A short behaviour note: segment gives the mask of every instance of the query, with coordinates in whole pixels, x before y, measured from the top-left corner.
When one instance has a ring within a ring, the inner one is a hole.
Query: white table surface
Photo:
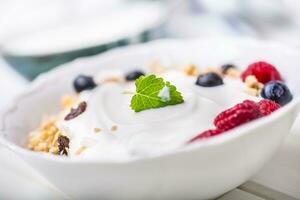
[[[256,175],[248,182],[238,188],[219,198],[218,200],[259,200],[263,199],[286,200],[291,200],[300,199],[300,118],[298,118],[291,132],[284,142],[281,148],[271,161]],[[65,199],[66,197],[40,176],[29,166],[13,153],[5,149],[0,147],[0,199],[24,200],[28,199],[32,200],[37,199],[49,199],[53,200],[60,199]],[[0,109],[4,107],[6,103],[10,101],[12,97],[26,87],[27,82],[10,68],[0,59],[0,88],[4,95],[1,95],[0,102]]]

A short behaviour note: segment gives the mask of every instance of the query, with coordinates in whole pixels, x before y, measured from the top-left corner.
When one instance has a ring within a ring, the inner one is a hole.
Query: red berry
[[[214,123],[217,128],[217,129],[226,130],[224,131],[229,130],[238,126],[258,118],[262,116],[260,112],[258,104],[253,101],[247,100],[243,102],[239,104],[238,104],[231,108],[222,112],[215,118]]]
[[[218,135],[224,132],[224,131],[217,129],[214,130],[210,129],[211,130],[207,130],[199,134],[187,142],[190,143],[191,143],[202,139],[211,137],[217,135]]]
[[[262,114],[262,115],[266,116],[270,114],[281,107],[280,105],[273,101],[267,100],[261,100],[258,104],[260,111]]]
[[[272,65],[266,62],[260,61],[261,62],[256,62],[252,64],[251,63],[248,67],[241,75],[242,80],[245,81],[246,77],[250,75],[254,75],[257,79],[260,82],[264,84],[272,80],[282,80],[281,76],[277,69]]]

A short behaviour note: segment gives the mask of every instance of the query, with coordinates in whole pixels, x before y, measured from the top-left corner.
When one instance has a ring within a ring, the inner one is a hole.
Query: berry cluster
[[[86,90],[91,90],[98,86],[97,85],[97,84],[92,76],[83,75],[79,75],[74,79],[73,83],[73,87],[77,93],[79,93]],[[141,76],[145,75],[145,73],[141,71],[137,70],[133,71],[132,71],[126,74],[125,77],[126,81],[133,81],[140,77]]]
[[[269,63],[262,61],[258,61],[260,62],[255,62],[249,65],[248,67],[240,76],[242,80],[249,88],[247,88],[246,92],[251,95],[256,96],[260,96],[264,98],[264,99],[268,99],[274,101],[279,104],[283,106],[291,101],[293,97],[289,89],[285,84],[280,73],[276,68],[276,67]],[[195,84],[202,87],[212,87],[219,86],[224,84],[222,77],[222,75],[226,75],[231,70],[236,69],[235,65],[229,64],[225,64],[219,69],[220,73],[212,72],[204,73],[199,75],[197,79]]]
[[[218,135],[224,132],[232,129],[241,125],[259,118],[270,114],[280,108],[280,105],[273,101],[267,100],[262,100],[258,103],[249,100],[245,100],[244,102],[238,104],[233,107],[226,110],[220,113],[214,120],[215,129],[207,130],[199,134],[188,142],[189,143],[205,138],[208,138],[213,136]]]
[[[268,99],[274,101],[279,104],[283,106],[284,105],[291,101],[293,97],[289,89],[285,84],[283,81],[282,77],[278,70],[272,64],[265,62],[261,61],[250,64],[248,67],[241,75],[241,79],[245,82],[246,78],[250,76],[255,76],[255,77],[260,83],[264,84],[264,86],[261,91],[261,95],[264,99]]]
[[[258,88],[260,92],[260,96],[265,99],[257,103],[253,101],[247,100],[243,102],[236,105],[235,106],[220,113],[214,120],[215,129],[206,130],[190,140],[189,143],[205,138],[211,137],[217,135],[241,125],[259,118],[270,114],[291,101],[293,97],[289,89],[284,82],[281,75],[277,69],[271,64],[263,61],[259,61],[251,64],[248,67],[241,75],[241,79],[245,82],[251,77],[257,81],[258,87],[261,83],[261,87]],[[206,75],[206,77],[199,76],[196,84],[202,86],[206,86],[205,83],[209,83],[208,86],[212,86],[221,85],[221,82],[219,78],[215,76],[216,77]],[[226,65],[221,69],[225,71],[233,67],[230,65]]]

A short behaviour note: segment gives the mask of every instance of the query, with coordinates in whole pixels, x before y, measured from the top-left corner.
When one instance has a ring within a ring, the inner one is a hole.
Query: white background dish
[[[57,8],[52,10],[52,12],[65,9],[67,10],[64,17],[60,16],[61,19],[57,21],[55,25],[50,25],[35,31],[27,31],[31,34],[25,33],[14,37],[10,37],[4,42],[2,51],[9,55],[20,56],[39,56],[56,54],[108,44],[124,39],[130,39],[136,37],[145,31],[157,29],[160,25],[164,23],[164,19],[166,15],[166,9],[162,3],[156,2],[132,2],[130,3],[118,2],[113,3],[109,2],[95,2],[91,5],[86,3],[86,6],[93,11],[87,12],[84,4],[74,2],[74,7],[70,8],[61,2]],[[38,9],[44,9],[43,7]]]
[[[52,157],[26,151],[5,142],[4,143],[21,155],[61,189],[72,196],[89,195],[99,195],[111,199],[121,197],[130,199],[145,197],[160,199],[172,198],[177,199],[198,197],[197,199],[215,197],[237,186],[248,179],[252,175],[268,160],[280,144],[291,123],[296,116],[295,101],[270,117],[237,129],[230,134],[225,134],[212,140],[201,143],[201,147],[180,153],[129,163],[75,163]],[[146,46],[132,47],[122,50],[116,50],[102,56],[71,63],[68,68],[62,68],[39,79],[29,90],[30,96],[26,95],[14,102],[17,107],[11,107],[11,113],[5,117],[5,129],[9,131],[9,139],[19,143],[24,143],[27,132],[37,126],[38,120],[43,113],[57,110],[59,95],[63,92],[71,89],[70,81],[79,71],[96,70],[102,66],[117,67],[121,66],[133,68],[146,65],[152,59],[160,59],[164,62],[170,62],[178,64],[187,64],[187,62],[193,62],[200,65],[219,65],[232,60],[239,65],[244,66],[258,58],[264,59],[284,68],[280,68],[284,76],[288,78],[289,82],[297,81],[297,77],[293,76],[297,70],[296,66],[299,62],[299,52],[294,50],[268,43],[264,44],[256,41],[238,40],[233,41],[219,40],[182,41],[175,41],[155,42]],[[23,117],[22,126],[16,123]],[[75,173],[80,183],[73,180]],[[118,189],[119,193],[113,193],[113,189]],[[34,109],[28,105],[35,105]],[[25,117],[30,114],[31,118]]]

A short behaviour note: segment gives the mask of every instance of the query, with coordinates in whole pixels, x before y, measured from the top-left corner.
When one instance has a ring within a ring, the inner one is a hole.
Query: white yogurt
[[[213,120],[218,113],[246,99],[258,100],[258,98],[247,95],[244,91],[243,85],[241,81],[237,79],[224,78],[224,85],[215,87],[206,88],[195,85],[196,78],[186,75],[179,71],[169,71],[161,75],[164,79],[177,87],[177,90],[181,92],[184,99],[184,103],[172,106],[147,110],[136,113],[130,108],[130,103],[132,95],[124,94],[123,91],[135,91],[135,87],[134,82],[124,83],[115,83],[103,84],[97,88],[91,91],[82,92],[80,95],[80,101],[87,101],[87,107],[86,111],[74,119],[67,121],[60,121],[58,125],[62,132],[70,138],[70,148],[69,157],[76,157],[76,151],[82,146],[88,147],[78,156],[88,158],[106,160],[127,160],[167,153],[183,147],[186,142],[201,132],[207,129],[213,128]],[[168,96],[168,89],[164,89],[161,93],[162,98],[166,99]],[[102,130],[98,133],[94,132],[95,127]]]

